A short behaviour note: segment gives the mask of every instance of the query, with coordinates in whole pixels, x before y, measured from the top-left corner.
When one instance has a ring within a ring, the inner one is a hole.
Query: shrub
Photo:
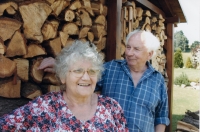
[[[183,61],[182,55],[182,51],[180,49],[176,51],[174,55],[174,67],[177,68],[182,68],[184,64]]]
[[[182,72],[182,74],[175,78],[174,83],[175,85],[179,85],[184,84],[187,86],[191,85],[190,84],[190,82],[187,75],[186,74]]]
[[[190,57],[188,57],[185,65],[186,68],[193,68],[193,67]]]

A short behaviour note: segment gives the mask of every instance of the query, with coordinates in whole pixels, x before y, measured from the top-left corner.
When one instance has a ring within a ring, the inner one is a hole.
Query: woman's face
[[[94,69],[94,68],[90,62],[85,60],[80,60],[82,61],[78,61],[71,66],[70,71],[67,72],[66,77],[63,81],[61,78],[62,83],[65,83],[66,85],[66,90],[67,94],[70,94],[74,96],[81,97],[86,97],[92,95],[94,91],[97,81],[97,79],[98,71]]]

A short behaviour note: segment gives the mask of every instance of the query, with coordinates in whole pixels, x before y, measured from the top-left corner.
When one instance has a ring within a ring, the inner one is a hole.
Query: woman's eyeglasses
[[[87,73],[90,77],[98,76],[97,75],[99,71],[100,70],[90,69],[89,69],[85,71],[84,69],[80,68],[75,70],[70,70],[70,72],[71,72],[77,77],[82,77],[85,73],[86,71]]]

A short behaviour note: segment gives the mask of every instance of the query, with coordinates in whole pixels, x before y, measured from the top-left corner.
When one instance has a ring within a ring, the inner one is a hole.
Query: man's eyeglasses
[[[86,72],[87,72],[87,74],[91,77],[97,76],[97,75],[99,71],[100,70],[90,69],[89,69],[86,71],[84,69],[80,68],[78,69],[69,71],[71,72],[77,77],[82,77],[85,73]]]

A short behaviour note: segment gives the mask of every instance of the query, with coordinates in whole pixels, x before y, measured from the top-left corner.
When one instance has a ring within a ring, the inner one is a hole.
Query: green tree
[[[188,57],[185,65],[186,68],[193,68],[192,63],[190,57]]]
[[[183,63],[182,53],[181,49],[177,49],[174,55],[174,67],[177,68],[182,68],[184,64]]]
[[[191,50],[195,50],[195,48],[200,47],[200,42],[198,41],[194,41],[191,46],[190,45]]]
[[[182,30],[177,32],[174,34],[174,45],[175,51],[178,47],[179,48],[183,51],[185,52],[189,50],[188,42],[189,44],[189,42],[185,35],[184,35]]]

